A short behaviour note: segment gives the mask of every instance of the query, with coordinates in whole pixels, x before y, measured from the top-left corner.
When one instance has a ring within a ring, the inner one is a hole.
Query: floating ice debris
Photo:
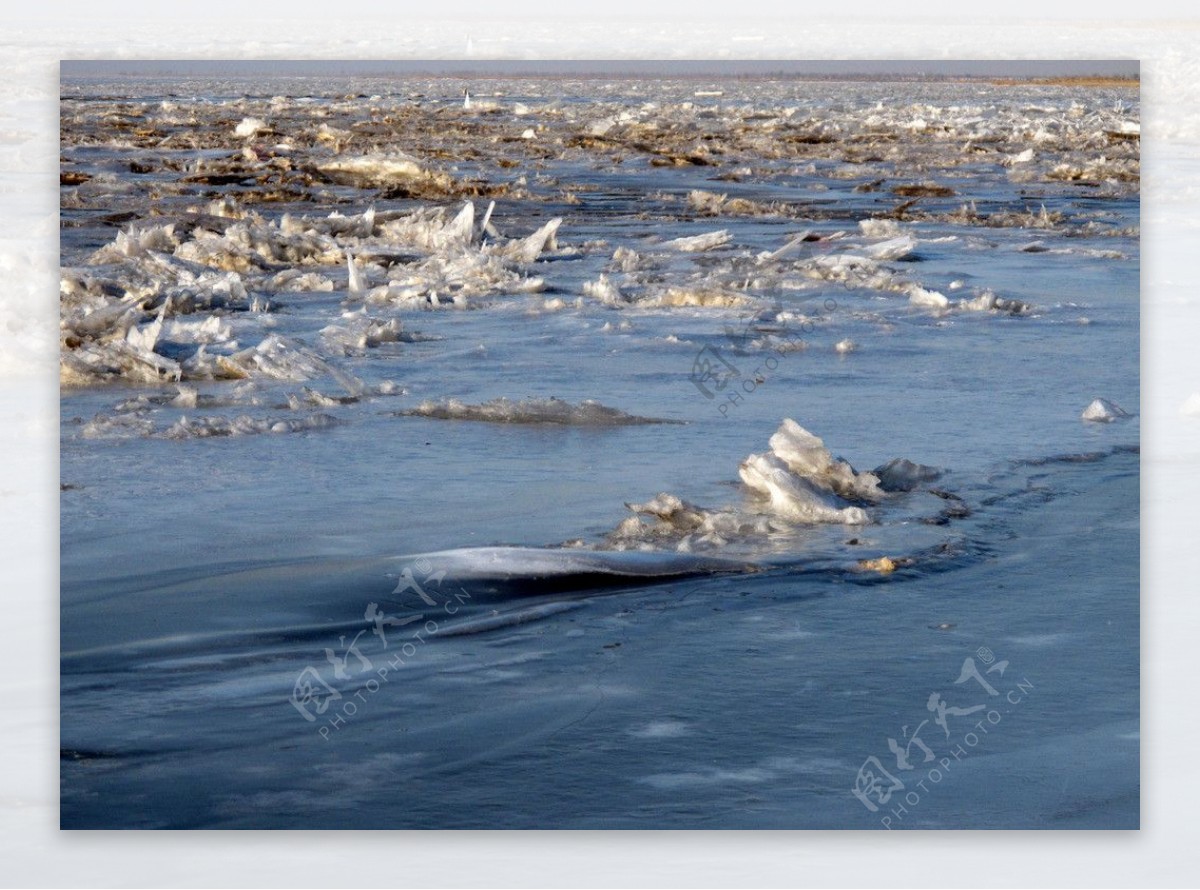
[[[647,503],[626,505],[637,515],[624,520],[609,537],[608,546],[622,549],[670,546],[682,552],[699,547],[720,547],[734,541],[756,540],[795,524],[831,523],[864,524],[873,521],[863,505],[877,504],[888,496],[873,473],[857,473],[847,462],[833,457],[822,441],[787,418],[770,440],[771,452],[749,455],[739,467],[739,474],[747,489],[760,500],[761,508],[751,511],[728,508],[713,511],[689,503],[669,493],[662,493]]]
[[[848,462],[833,457],[822,440],[791,419],[785,419],[769,441],[771,453],[785,464],[790,472],[811,480],[843,497],[874,502],[882,499],[884,494],[880,488],[878,478],[870,473],[857,473]]]
[[[607,275],[601,274],[596,282],[585,282],[583,286],[583,294],[610,305],[622,305],[628,302],[617,286],[613,284]]]
[[[414,408],[397,413],[404,416],[416,416],[449,420],[461,420],[511,424],[551,424],[577,426],[620,426],[679,422],[631,415],[591,400],[585,400],[576,405],[554,398],[513,401],[502,397],[480,404],[474,405],[451,399],[439,402],[427,401]]]
[[[526,264],[534,263],[544,251],[557,249],[556,234],[563,220],[558,217],[548,222],[528,237],[504,246],[501,250],[502,255],[516,262]]]
[[[119,262],[132,257],[144,256],[151,251],[171,252],[181,243],[176,232],[174,223],[159,225],[146,225],[119,232],[113,241],[95,251],[87,261],[89,265],[100,265]]]
[[[452,179],[446,174],[428,170],[416,159],[409,155],[399,152],[390,152],[351,157],[342,157],[319,164],[317,169],[335,183],[362,188],[380,188],[416,186],[449,191],[452,185]]]
[[[317,272],[307,272],[297,269],[286,269],[266,279],[262,283],[263,288],[273,292],[290,293],[305,293],[332,292],[335,286],[331,279]]]
[[[859,346],[852,340],[847,338],[838,342],[835,346],[835,351],[842,355],[847,354],[857,350]]]
[[[713,232],[692,236],[682,237],[665,242],[662,246],[668,248],[684,252],[701,252],[713,249],[728,244],[733,238],[726,229]]]
[[[850,505],[828,489],[818,484],[812,479],[790,472],[787,464],[774,455],[750,455],[741,465],[739,474],[744,484],[752,491],[768,499],[770,512],[789,522],[863,524],[871,522],[869,514],[862,508]]]
[[[1128,413],[1111,401],[1101,398],[1097,398],[1086,407],[1080,418],[1087,421],[1108,423],[1119,419],[1128,417]]]
[[[146,417],[136,414],[97,415],[81,428],[81,437],[92,439],[105,439],[139,437],[152,435],[155,428],[153,421]]]
[[[487,235],[498,238],[499,234],[495,229],[491,227],[490,221],[495,208],[495,200],[489,202],[480,225],[480,236],[481,238]]]
[[[769,516],[740,512],[730,509],[711,511],[686,502],[668,493],[662,493],[644,504],[625,504],[636,515],[623,520],[607,538],[607,546],[616,549],[650,549],[667,546],[681,552],[689,552],[698,547],[705,548],[722,547],[731,541],[763,537],[778,529]]]
[[[782,247],[772,252],[765,251],[759,254],[756,259],[759,264],[776,263],[783,259],[800,251],[807,244],[812,241],[830,240],[830,238],[821,239],[811,234],[809,230],[805,231],[792,238]]]
[[[410,334],[405,331],[400,320],[396,318],[384,320],[368,316],[364,311],[343,314],[343,323],[328,326],[319,332],[325,343],[344,355],[348,355],[368,349],[374,349],[385,343],[414,342],[427,339],[418,334]]]
[[[67,335],[60,357],[60,384],[65,387],[87,386],[102,380],[121,378],[131,381],[145,383],[178,382],[182,377],[182,369],[178,362],[122,340],[108,340],[104,342],[80,342]]]
[[[725,194],[719,194],[702,190],[693,190],[688,194],[687,205],[690,210],[708,216],[761,216],[781,213],[781,208],[775,205],[770,205],[743,198],[730,198]]]
[[[318,166],[319,170],[339,182],[352,185],[380,185],[393,184],[424,175],[425,171],[418,160],[409,155],[395,152],[390,154],[378,154],[334,159]]]
[[[182,439],[243,436],[248,435],[292,433],[327,428],[338,424],[337,419],[327,414],[314,414],[304,418],[279,420],[253,418],[245,414],[231,419],[219,416],[210,416],[196,419],[182,418],[161,434],[163,438],[178,440]]]
[[[892,288],[896,282],[896,276],[869,257],[849,254],[818,256],[806,261],[800,271],[808,278],[830,281],[842,282],[848,285],[882,289]]]
[[[194,387],[188,386],[181,384],[177,386],[177,394],[170,402],[171,406],[183,408],[196,408],[199,401],[199,391]]]
[[[464,246],[470,244],[474,238],[474,202],[467,201],[452,221],[445,226],[441,233],[443,243]]]
[[[914,283],[908,289],[909,300],[913,305],[938,310],[947,308],[950,301],[946,296],[936,291],[928,290]]]
[[[163,304],[153,322],[143,327],[130,327],[126,332],[125,339],[127,344],[135,350],[144,353],[153,353],[162,330],[165,313],[168,307],[169,300]]]
[[[305,385],[302,389],[302,394],[293,394],[288,396],[287,407],[294,411],[299,411],[312,406],[330,408],[348,404],[352,404],[358,401],[358,397],[353,396],[335,397],[326,395]]]
[[[591,136],[602,137],[606,135],[611,129],[617,125],[616,117],[606,117],[594,121],[587,127],[587,131]]]
[[[360,295],[363,291],[363,286],[360,273],[355,263],[353,255],[350,251],[346,251],[346,258],[348,274],[348,293],[353,296]]]
[[[666,289],[637,301],[639,306],[672,307],[739,308],[755,303],[753,299],[734,292],[713,288],[698,288],[669,286]]]
[[[1028,315],[1032,310],[1032,305],[1022,300],[1001,298],[989,290],[984,290],[976,297],[970,300],[964,299],[957,304],[958,308],[973,311],[992,311],[1014,315]]]
[[[882,261],[899,260],[912,254],[918,244],[916,239],[910,235],[902,235],[891,239],[867,246],[866,251],[867,255],[873,259]]]
[[[236,136],[243,138],[251,138],[257,135],[259,132],[268,128],[266,122],[258,118],[250,117],[246,117],[236,126],[234,132]]]
[[[868,571],[873,571],[882,574],[889,574],[895,571],[898,565],[896,561],[889,557],[885,556],[877,558],[860,560],[857,564],[858,568]]]
[[[657,263],[652,257],[646,257],[627,247],[621,246],[614,251],[610,267],[610,271],[630,272],[652,267]]]

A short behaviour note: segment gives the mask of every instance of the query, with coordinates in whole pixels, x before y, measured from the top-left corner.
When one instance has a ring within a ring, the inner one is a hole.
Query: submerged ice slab
[[[479,547],[444,551],[419,555],[454,579],[507,581],[576,578],[592,576],[609,576],[632,579],[670,578],[691,575],[755,571],[753,564],[734,560],[664,552],[618,551],[512,547]]]
[[[631,415],[591,400],[585,400],[576,405],[556,398],[512,400],[502,397],[480,404],[469,404],[453,399],[441,401],[426,401],[415,407],[398,413],[402,415],[448,420],[461,420],[508,424],[548,424],[578,426],[620,426],[679,422]]]

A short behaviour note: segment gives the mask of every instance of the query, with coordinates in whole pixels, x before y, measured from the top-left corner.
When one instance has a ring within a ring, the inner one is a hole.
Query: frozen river
[[[776,81],[428,80],[104,81],[62,80],[62,824],[66,827],[1130,828],[1138,825],[1139,107],[1128,88]]]

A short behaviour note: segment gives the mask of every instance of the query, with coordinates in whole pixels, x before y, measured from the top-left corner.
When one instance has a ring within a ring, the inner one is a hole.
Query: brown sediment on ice
[[[140,100],[93,102],[66,94],[62,103],[61,137],[64,148],[119,146],[133,175],[119,184],[126,205],[152,207],[232,193],[244,204],[337,203],[372,197],[423,201],[492,197],[553,202],[586,192],[586,184],[560,179],[561,163],[582,160],[599,166],[634,170],[658,166],[710,169],[712,181],[741,182],[796,172],[832,183],[848,180],[857,191],[879,191],[923,201],[968,194],[955,179],[957,169],[991,161],[1021,182],[1060,183],[1127,194],[1138,184],[1140,135],[1135,112],[1108,109],[1093,98],[1098,87],[1136,87],[1137,81],[1118,78],[1046,78],[1027,81],[993,81],[1013,88],[1039,86],[1078,91],[1086,109],[1022,115],[1018,109],[960,108],[929,103],[837,111],[778,95],[764,102],[725,94],[714,107],[676,99],[639,106],[597,98],[587,104],[562,101],[564,93],[546,92],[540,100],[485,102],[470,108],[424,97],[429,84],[398,84],[396,93],[383,96],[348,94],[317,102],[251,97],[209,106],[178,99],[160,103]],[[692,210],[705,215],[819,215],[827,212],[810,201],[785,205],[734,196],[701,200]],[[87,208],[104,202],[114,175],[64,168],[60,177],[64,206]],[[401,176],[355,175],[354,160],[392,155],[410,157],[414,168]],[[510,85],[542,89],[544,82],[514,80]],[[925,172],[941,171],[935,184],[920,181]],[[564,89],[583,89],[584,83],[564,82]],[[1013,160],[1032,147],[1032,157]]]
[[[1140,78],[1094,75],[1086,76],[1070,76],[1040,77],[1023,79],[1017,78],[998,78],[988,81],[995,86],[1021,87],[1033,85],[1090,88],[1113,88],[1140,89]]]

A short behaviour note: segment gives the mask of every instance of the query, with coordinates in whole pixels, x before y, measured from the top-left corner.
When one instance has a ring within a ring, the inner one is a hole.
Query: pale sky
[[[584,75],[758,75],[775,74],[806,75],[957,75],[1025,77],[1082,75],[1135,76],[1140,72],[1138,60],[981,60],[958,61],[938,60],[807,60],[654,61],[644,60],[504,61],[471,59],[443,60],[418,61],[300,60],[66,60],[61,63],[61,76],[166,75],[199,76],[277,75],[292,76],[379,76],[413,74]]]

